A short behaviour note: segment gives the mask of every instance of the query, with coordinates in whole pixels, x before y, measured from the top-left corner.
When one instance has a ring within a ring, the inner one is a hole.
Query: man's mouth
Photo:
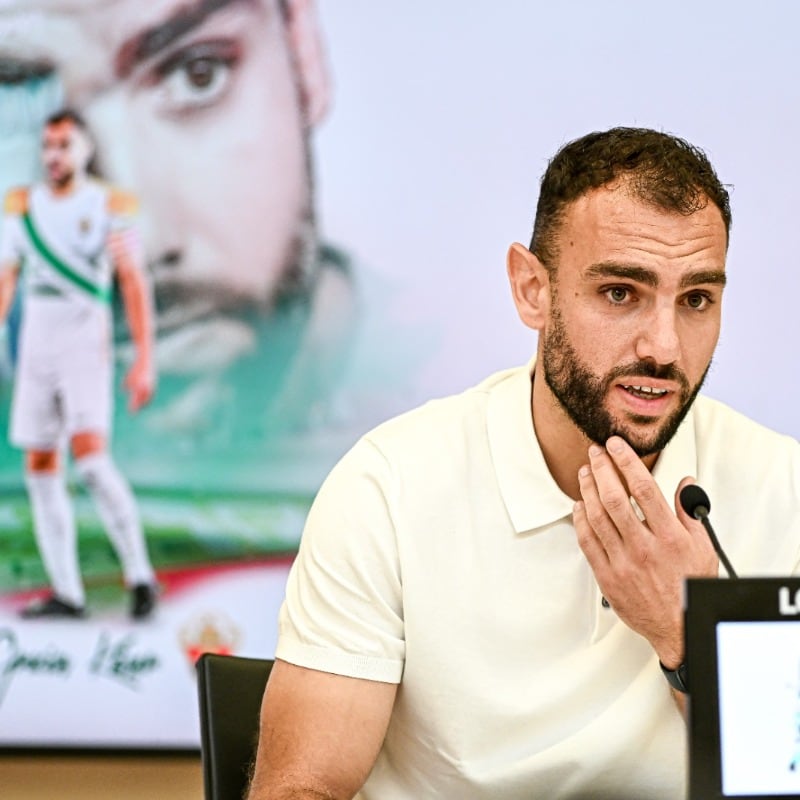
[[[632,385],[622,385],[622,388],[630,394],[635,397],[648,400],[658,399],[668,394],[669,390],[662,388],[657,388],[630,384]]]
[[[206,319],[212,316],[215,310],[213,294],[199,284],[192,284],[181,276],[182,257],[179,251],[169,250],[156,259],[151,260],[148,265],[153,287],[156,317],[156,329],[160,335],[182,327],[188,324]]]
[[[151,260],[148,265],[152,283],[155,305],[156,328],[159,335],[166,334],[194,323],[204,322],[221,316],[244,318],[255,313],[262,314],[271,307],[270,303],[258,301],[248,294],[226,286],[220,277],[215,280],[201,279],[186,273],[181,252],[169,251],[159,258]]]

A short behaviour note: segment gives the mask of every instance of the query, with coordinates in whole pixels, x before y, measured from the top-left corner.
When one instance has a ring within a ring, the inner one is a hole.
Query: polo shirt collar
[[[549,471],[534,431],[531,413],[531,375],[534,365],[532,361],[527,367],[516,370],[491,388],[487,408],[487,436],[500,492],[516,533],[532,531],[571,516],[574,503],[557,485]],[[693,411],[690,411],[674,437],[660,455],[652,474],[671,508],[677,485],[684,476],[697,474],[697,463]]]

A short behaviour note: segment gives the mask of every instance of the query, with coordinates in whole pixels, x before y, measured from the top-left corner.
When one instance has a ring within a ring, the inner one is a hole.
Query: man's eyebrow
[[[152,57],[189,32],[203,24],[208,17],[234,3],[244,2],[247,0],[195,0],[194,2],[183,4],[164,20],[141,31],[123,42],[115,57],[115,72],[118,78],[125,79],[138,64]]]
[[[615,278],[631,280],[657,289],[660,282],[658,274],[654,271],[639,266],[623,264],[612,262],[603,262],[590,266],[586,271],[586,277],[593,278]],[[692,272],[683,276],[679,284],[680,288],[688,288],[705,284],[714,284],[724,287],[726,283],[726,273],[722,270],[709,269]]]
[[[639,266],[623,264],[612,262],[602,262],[591,266],[586,271],[586,277],[593,278],[602,278],[611,277],[632,280],[653,287],[657,287],[659,283],[659,278],[656,272]]]
[[[727,280],[726,273],[722,270],[705,270],[688,274],[683,277],[680,283],[680,288],[688,288],[704,284],[716,284],[722,287],[726,285]]]
[[[0,56],[0,84],[15,85],[38,79],[46,78],[54,72],[53,66],[48,62],[35,59],[29,61],[9,56]]]

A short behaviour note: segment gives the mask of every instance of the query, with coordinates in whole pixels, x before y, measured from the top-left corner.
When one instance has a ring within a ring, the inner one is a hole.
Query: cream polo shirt
[[[360,440],[329,475],[310,513],[281,614],[277,657],[308,668],[400,684],[384,745],[369,779],[357,797],[363,800],[510,799],[677,800],[685,793],[685,726],[649,644],[604,607],[594,577],[578,546],[571,520],[572,501],[553,482],[533,432],[529,367],[500,372],[462,395],[435,401],[382,425]],[[800,444],[771,432],[713,401],[700,397],[653,470],[657,483],[671,503],[679,479],[694,474],[712,498],[715,528],[734,566],[743,574],[783,574],[796,569],[800,555]]]

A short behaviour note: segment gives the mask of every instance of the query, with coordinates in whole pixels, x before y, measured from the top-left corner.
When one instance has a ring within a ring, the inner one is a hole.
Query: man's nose
[[[643,360],[651,360],[658,364],[670,364],[676,362],[680,355],[680,341],[677,328],[676,310],[671,304],[656,307],[643,321],[643,326],[639,333],[636,344],[636,351],[637,357]]]

